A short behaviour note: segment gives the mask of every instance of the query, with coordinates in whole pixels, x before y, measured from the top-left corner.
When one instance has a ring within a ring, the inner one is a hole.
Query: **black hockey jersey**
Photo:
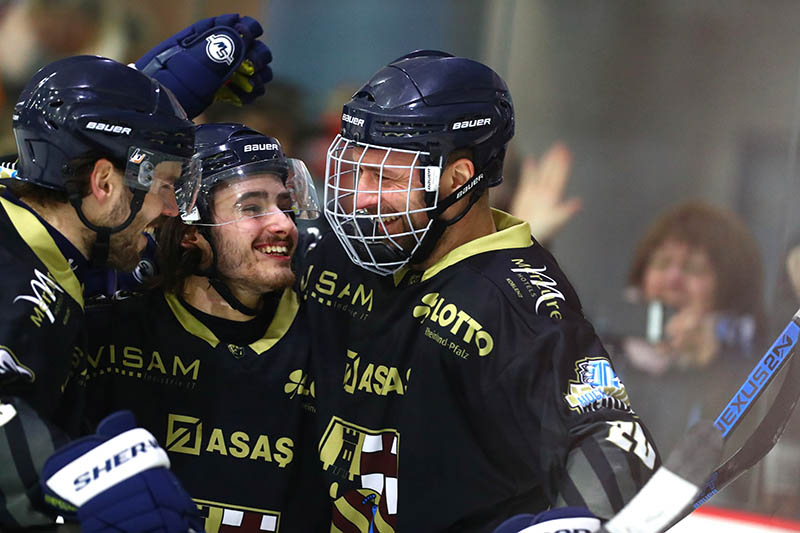
[[[65,254],[79,261],[86,261],[68,241],[5,189],[0,197],[0,231],[3,235],[0,247],[0,267],[4,274],[0,287],[0,430],[0,530],[53,523],[53,519],[35,509],[40,499],[39,472],[47,457],[79,430],[82,394],[81,385],[74,386],[80,379],[80,355],[85,348],[84,316],[81,284]]]
[[[628,397],[590,323],[584,318],[578,297],[552,256],[531,239],[528,224],[494,211],[497,232],[456,248],[425,272],[404,270],[391,277],[376,276],[351,263],[331,234],[310,253],[299,283],[314,334],[313,373],[318,397],[319,453],[332,501],[334,531],[488,531],[513,514],[539,512],[551,506],[584,505],[605,519],[620,509],[647,480],[659,463],[658,456],[628,401]]]
[[[88,409],[95,419],[118,409],[132,409],[139,424],[152,432],[168,453],[174,472],[206,517],[206,532],[312,531],[314,522],[321,519],[321,511],[314,508],[313,489],[300,483],[303,456],[314,459],[313,452],[302,451],[304,426],[307,416],[312,416],[314,391],[307,377],[309,347],[308,335],[295,292],[287,288],[281,298],[274,316],[262,338],[244,347],[223,341],[191,313],[175,295],[156,290],[88,309],[90,344],[88,355]]]

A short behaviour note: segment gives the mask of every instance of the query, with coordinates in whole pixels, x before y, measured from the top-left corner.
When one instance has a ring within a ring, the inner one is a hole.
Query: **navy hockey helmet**
[[[457,149],[471,149],[477,174],[484,173],[486,186],[497,186],[502,180],[502,162],[507,144],[514,135],[514,119],[513,106],[509,90],[502,78],[489,67],[473,60],[438,51],[420,50],[401,57],[380,70],[343,106],[342,125],[342,136],[351,140],[378,146],[418,151],[429,154],[419,162],[426,165],[444,164],[451,152]]]
[[[419,263],[427,258],[447,226],[458,221],[487,188],[501,183],[503,162],[507,144],[514,135],[514,117],[512,100],[507,86],[500,76],[487,66],[472,60],[437,51],[424,50],[410,53],[392,62],[380,70],[343,106],[341,131],[328,150],[324,207],[327,218],[352,260],[364,268],[380,274],[393,273],[409,263]],[[379,203],[375,212],[357,208],[359,194],[381,196],[389,190],[383,183],[384,170],[389,167],[402,168],[390,163],[393,154],[402,154],[409,163],[403,166],[411,176],[406,192],[422,191],[426,207],[402,211],[390,210]],[[475,175],[463,185],[443,199],[439,194],[439,178],[452,152],[464,150],[474,163]],[[470,201],[458,216],[448,221],[441,220],[440,215],[449,207],[468,193]],[[407,231],[399,234],[388,231],[384,222],[397,216],[405,217]],[[359,179],[368,166],[379,176],[374,187],[359,186]],[[411,215],[420,212],[427,213],[427,225],[414,224]]]
[[[195,147],[196,153],[201,162],[202,172],[201,184],[194,211],[182,217],[185,223],[197,225],[208,226],[221,225],[266,215],[274,211],[267,203],[261,203],[266,197],[259,199],[250,193],[247,205],[236,201],[237,216],[229,220],[213,220],[211,210],[213,194],[223,186],[234,188],[252,176],[271,175],[278,177],[289,192],[291,202],[286,205],[284,210],[293,216],[305,219],[318,218],[319,208],[313,181],[304,163],[300,160],[286,157],[277,139],[265,135],[244,125],[235,123],[213,123],[196,126]]]
[[[49,189],[65,191],[83,223],[98,234],[91,253],[94,264],[106,264],[110,235],[128,227],[138,213],[153,182],[169,179],[170,189],[163,201],[173,203],[183,212],[190,210],[199,184],[199,169],[194,158],[194,127],[173,95],[158,82],[132,68],[107,58],[86,55],[58,60],[40,69],[25,86],[14,108],[13,125],[19,160],[16,178]],[[81,189],[75,178],[80,167],[98,158],[106,158],[124,170],[123,181],[133,191],[128,218],[121,224],[111,228],[91,222],[83,214]]]
[[[67,183],[75,169],[70,166],[72,162],[89,154],[105,157],[118,166],[135,165],[126,172],[126,182],[130,187],[148,189],[152,179],[152,168],[163,160],[176,160],[187,166],[194,151],[194,127],[173,95],[158,82],[128,66],[100,56],[76,56],[57,61],[41,69],[27,84],[14,107],[13,127],[19,157],[18,178],[47,188],[66,191]],[[194,185],[187,183],[183,193],[191,200]],[[136,158],[131,158],[137,147],[140,151]]]

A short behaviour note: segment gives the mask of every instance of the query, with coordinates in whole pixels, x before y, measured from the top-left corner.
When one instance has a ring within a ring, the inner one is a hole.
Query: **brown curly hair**
[[[752,233],[743,220],[733,211],[715,206],[700,200],[692,200],[673,207],[662,213],[649,227],[635,249],[628,279],[630,286],[641,287],[645,271],[655,250],[667,240],[675,240],[706,252],[718,281],[712,309],[739,315],[751,314],[759,326],[763,325],[763,267],[760,251]]]

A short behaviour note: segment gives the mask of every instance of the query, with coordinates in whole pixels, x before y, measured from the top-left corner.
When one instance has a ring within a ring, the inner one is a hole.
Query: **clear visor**
[[[175,210],[182,215],[192,211],[200,186],[201,171],[200,160],[197,155],[187,158],[180,157],[152,150],[135,147],[129,149],[124,178],[126,185],[142,190],[148,191],[158,195],[170,211]]]
[[[212,220],[203,220],[197,207],[188,216],[182,216],[183,221],[189,224],[207,226],[220,226],[280,214],[288,215],[300,219],[317,219],[320,212],[316,191],[311,177],[304,163],[300,160],[288,158],[283,160],[261,161],[247,164],[221,172],[206,179],[199,193],[208,207]]]

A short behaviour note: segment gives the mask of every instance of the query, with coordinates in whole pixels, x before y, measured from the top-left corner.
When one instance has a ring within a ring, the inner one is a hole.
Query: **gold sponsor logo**
[[[30,282],[31,291],[32,295],[17,295],[12,302],[16,303],[20,301],[33,304],[33,311],[30,317],[31,321],[39,328],[45,318],[51,323],[55,323],[55,317],[59,314],[61,305],[63,305],[63,297],[64,291],[55,281],[49,271],[44,273],[37,269],[34,269],[34,275]]]
[[[311,299],[315,300],[321,304],[332,308],[350,313],[354,318],[365,319],[373,309],[374,294],[372,289],[367,289],[362,283],[353,283],[340,279],[338,274],[329,270],[321,271],[315,282],[311,284],[311,277],[314,270],[314,265],[310,265],[300,281],[300,288],[305,300]]]
[[[309,376],[301,369],[293,370],[289,375],[289,380],[284,387],[284,391],[290,398],[294,398],[296,395],[303,396],[310,396],[315,399],[315,384],[312,380],[309,385]]]
[[[392,394],[404,395],[407,389],[412,369],[407,369],[404,373],[396,367],[377,364],[371,362],[362,364],[359,354],[351,350],[347,350],[347,359],[344,380],[344,391],[350,394],[360,391],[381,396]]]
[[[247,459],[268,462],[275,462],[281,469],[292,462],[294,443],[290,437],[271,438],[267,435],[263,434],[252,436],[243,431],[227,432],[220,428],[212,427],[206,438],[202,420],[195,417],[170,413],[168,417],[166,447],[168,451],[198,456],[202,453],[208,453],[231,457],[235,459]]]
[[[468,314],[451,303],[447,303],[438,292],[425,294],[421,299],[421,304],[414,307],[412,313],[423,325],[427,320],[446,329],[456,338],[452,339],[443,336],[441,330],[426,328],[425,335],[440,344],[450,349],[462,358],[468,358],[471,345],[477,347],[478,355],[482,357],[488,355],[493,349],[493,337],[488,331],[484,330],[482,325]],[[464,347],[456,341],[464,342]]]
[[[547,308],[546,312],[550,318],[561,319],[562,317],[559,301],[565,301],[565,297],[561,291],[557,288],[557,282],[546,273],[547,268],[545,266],[539,267],[533,267],[521,259],[512,259],[512,263],[518,268],[512,268],[511,272],[515,273],[524,288],[535,301],[534,308],[536,313],[538,313],[542,304]],[[511,280],[507,280],[509,284],[519,295],[519,291]]]
[[[192,389],[198,379],[200,367],[200,359],[183,358],[177,354],[172,356],[164,355],[157,351],[146,351],[136,346],[100,345],[94,354],[87,354],[87,360],[95,375],[106,373],[116,373],[138,378],[168,382],[180,386],[186,386],[188,381]]]
[[[199,418],[182,415],[168,414],[168,423],[166,443],[168,451],[199,456],[202,442],[202,423]]]

